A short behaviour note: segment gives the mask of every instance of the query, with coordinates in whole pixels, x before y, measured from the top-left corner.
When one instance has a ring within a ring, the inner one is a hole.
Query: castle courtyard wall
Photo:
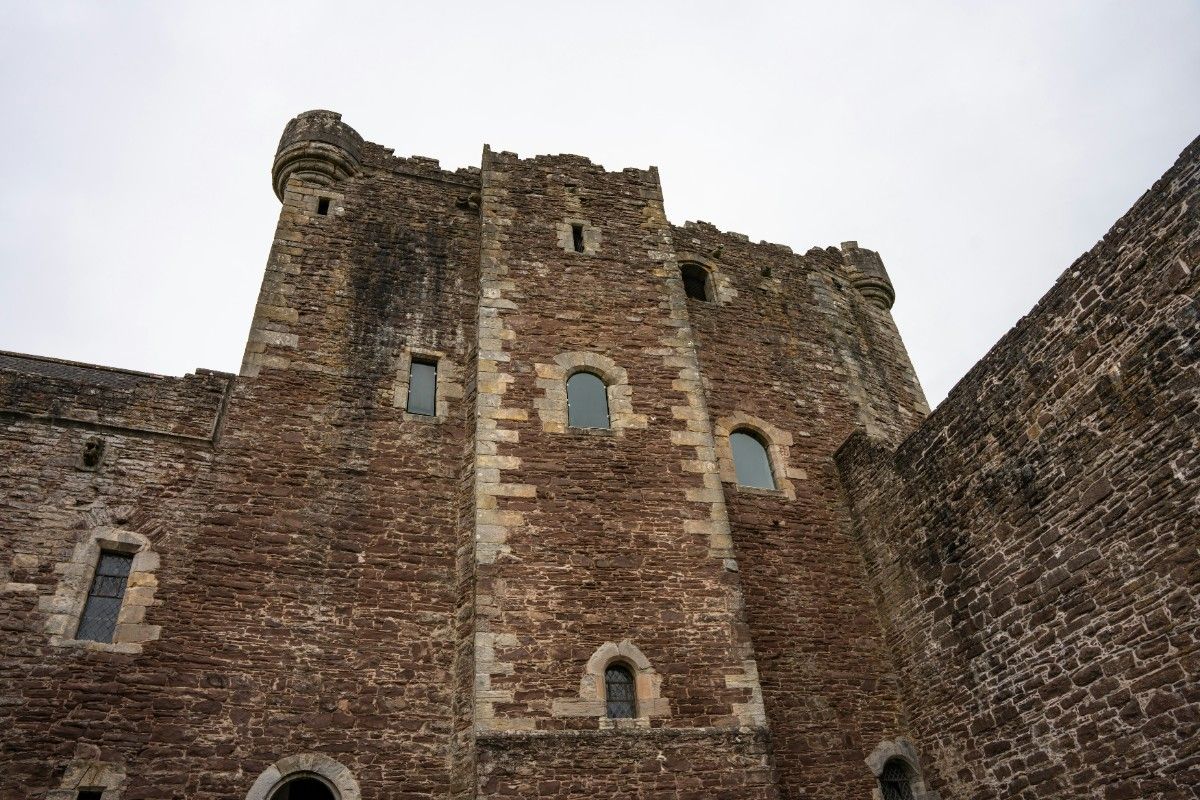
[[[921,428],[896,449],[859,434],[838,455],[900,683],[910,738],[924,748],[928,780],[947,798],[1186,798],[1200,785],[1200,564],[1197,554],[1200,382],[1197,365],[1200,234],[1200,144],[1198,140],[1096,246],[1072,265],[1037,306],[963,379]]]

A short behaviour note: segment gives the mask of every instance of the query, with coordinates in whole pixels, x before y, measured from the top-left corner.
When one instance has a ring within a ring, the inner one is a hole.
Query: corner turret
[[[304,181],[321,186],[331,186],[355,174],[360,166],[360,156],[364,141],[354,129],[342,122],[340,113],[324,110],[311,110],[298,115],[286,125],[278,147],[272,169],[273,187],[276,195],[282,201],[288,180],[294,175]]]
[[[881,259],[877,252],[859,248],[856,241],[841,242],[842,257],[851,275],[852,283],[868,301],[886,311],[894,305],[895,293],[892,284]]]

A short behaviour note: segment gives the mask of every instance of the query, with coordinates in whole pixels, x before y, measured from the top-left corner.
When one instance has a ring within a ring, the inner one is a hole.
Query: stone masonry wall
[[[650,800],[707,800],[722,798],[742,800],[769,800],[777,797],[769,741],[765,731],[707,730],[662,728],[646,731],[573,731],[516,737],[480,736],[481,797],[506,798],[643,798]]]
[[[850,242],[800,255],[701,223],[668,224],[656,170],[609,171],[578,156],[522,157],[485,148],[482,167],[451,171],[365,141],[333,112],[313,110],[288,123],[271,174],[282,208],[238,376],[205,371],[177,379],[0,352],[0,799],[76,800],[78,789],[104,789],[103,800],[266,800],[293,770],[322,776],[343,800],[602,797],[674,800],[879,797],[874,777],[889,753],[905,754],[942,798],[1179,798],[1200,782],[1196,556],[1198,144],[930,416],[889,311],[894,294],[879,256]],[[113,642],[73,639],[99,551],[109,547],[135,556]],[[564,381],[581,369],[607,383],[611,429],[570,428]],[[777,490],[739,488],[728,435],[746,427],[767,441]],[[630,670],[638,693],[634,719],[605,715],[604,668],[616,660]],[[407,413],[409,367],[420,359],[438,362],[435,415]],[[680,264],[708,269],[709,301],[686,298]]]
[[[109,387],[102,376],[78,392],[28,378],[9,394],[21,407],[0,426],[0,530],[4,575],[0,797],[74,797],[74,787],[102,785],[105,800],[242,798],[280,763],[335,764],[340,787],[352,776],[362,797],[445,797],[450,785],[456,562],[461,507],[459,479],[468,443],[462,373],[474,335],[478,254],[477,175],[439,172],[430,161],[394,159],[380,147],[364,149],[361,174],[330,187],[289,181],[243,369],[226,403],[219,442],[207,438],[230,376],[177,379],[142,377]],[[55,646],[44,628],[74,544],[96,531],[151,543],[157,554],[156,587],[131,587],[130,595],[155,590],[143,614],[157,639],[126,645]],[[441,354],[443,415],[416,419],[395,402],[398,371],[410,350]],[[43,413],[41,398],[76,397],[71,407],[92,403],[110,446],[99,470],[76,468],[88,427],[65,424],[63,408]],[[182,416],[171,403],[187,390],[206,413]],[[316,213],[322,196],[333,198],[329,215]],[[205,437],[163,436],[161,430]]]
[[[178,683],[173,667],[137,651],[161,644],[144,640],[183,624],[177,609],[152,604],[136,622],[137,632],[122,624],[119,643],[101,646],[72,640],[77,621],[70,603],[90,582],[90,563],[86,575],[73,575],[72,553],[94,534],[109,539],[121,533],[146,539],[162,560],[152,579],[130,589],[131,594],[152,587],[160,604],[188,587],[187,555],[195,540],[195,525],[179,528],[174,519],[198,520],[206,509],[205,476],[210,473],[215,455],[210,441],[146,436],[112,427],[54,424],[22,418],[6,418],[0,425],[0,526],[4,550],[0,559],[0,629],[4,635],[0,658],[0,797],[41,798],[78,761],[121,764],[135,753],[144,752],[152,759],[157,748],[181,734],[168,709],[182,704],[190,689]],[[102,457],[94,467],[84,464],[85,447],[95,439],[104,442]],[[33,392],[41,376],[20,377],[25,398]]]
[[[0,352],[0,421],[41,423],[92,431],[101,436],[108,431],[147,436],[153,438],[212,442],[217,436],[232,385],[232,375],[205,370],[180,378],[162,376],[46,358]]]
[[[1200,398],[1196,343],[1200,338],[1200,139],[1096,246],[1072,265],[1040,303],[971,371],[923,426],[896,450],[857,435],[838,454],[901,683],[908,733],[925,754],[927,779],[946,798],[1188,799],[1200,784],[1200,564],[1197,558]]]
[[[875,782],[863,759],[880,741],[898,734],[898,695],[871,597],[867,591],[860,550],[851,530],[832,462],[832,453],[858,424],[897,433],[910,430],[925,410],[919,391],[901,403],[892,400],[890,416],[863,402],[871,377],[911,371],[898,336],[889,353],[899,353],[903,360],[877,364],[885,356],[859,328],[858,319],[888,312],[871,307],[853,287],[839,251],[815,249],[800,257],[780,245],[756,244],[703,223],[673,228],[673,242],[680,257],[703,263],[727,292],[713,301],[688,300],[687,309],[698,343],[709,408],[721,429],[744,424],[766,435],[780,460],[774,466],[780,491],[740,488],[729,470],[722,477],[784,797],[868,798]]]
[[[661,797],[774,796],[772,773],[760,737],[729,737],[722,732],[760,728],[765,722],[698,370],[655,172],[609,172],[579,157],[518,158],[512,154],[486,152],[483,171],[483,256],[477,408],[475,721],[480,796],[592,797],[605,795]],[[592,370],[609,382],[611,430],[567,429],[561,384],[574,368]],[[597,687],[605,647],[637,669],[639,686],[638,718],[619,721],[630,737],[590,736],[612,726]],[[649,730],[682,729],[692,734],[669,738],[672,755],[651,760],[652,769],[629,770],[629,747],[646,757],[662,752]],[[583,225],[584,252],[575,252],[569,226]],[[690,778],[689,766],[723,763],[703,778]],[[547,766],[556,763],[575,765],[572,777]]]

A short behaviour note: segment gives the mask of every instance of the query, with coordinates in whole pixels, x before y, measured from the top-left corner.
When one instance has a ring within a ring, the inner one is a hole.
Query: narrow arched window
[[[633,676],[628,668],[622,664],[610,664],[605,671],[606,711],[608,718],[632,718],[636,716],[636,694]]]
[[[76,633],[76,639],[112,643],[125,595],[134,555],[129,553],[101,550],[93,578]]]
[[[914,795],[912,789],[912,772],[907,763],[900,758],[893,758],[886,762],[880,775],[879,780],[883,800],[914,800]]]
[[[568,426],[578,428],[610,428],[610,423],[606,384],[597,376],[587,372],[577,372],[569,377],[567,381]]]
[[[731,433],[729,439],[733,456],[738,484],[746,487],[772,489],[776,487],[765,442],[756,434],[748,430],[739,430]]]
[[[681,276],[684,284],[685,292],[688,298],[704,301],[711,301],[711,294],[709,290],[709,272],[702,265],[695,263],[683,263],[681,267]]]

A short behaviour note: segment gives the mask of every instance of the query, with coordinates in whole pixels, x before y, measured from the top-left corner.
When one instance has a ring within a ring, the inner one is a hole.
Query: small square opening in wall
[[[317,205],[317,214],[322,215],[328,215],[330,207],[331,198],[325,197],[319,197]]]
[[[584,243],[584,233],[582,224],[572,224],[572,237],[574,252],[581,253],[585,251]]]
[[[103,789],[96,790],[81,790],[77,793],[76,800],[103,800]]]

